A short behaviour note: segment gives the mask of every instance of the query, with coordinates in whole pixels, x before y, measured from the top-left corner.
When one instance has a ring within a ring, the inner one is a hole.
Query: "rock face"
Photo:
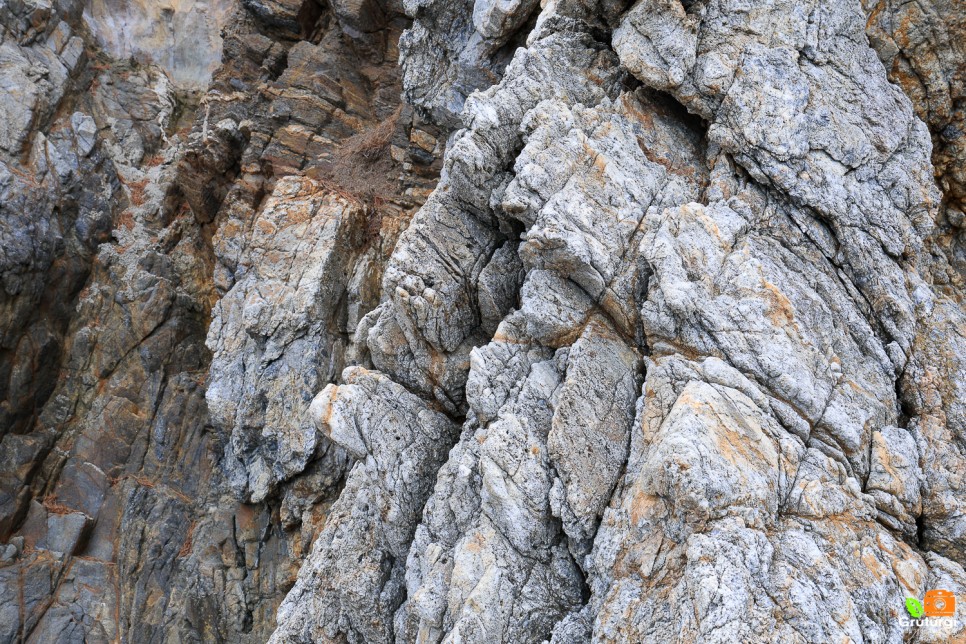
[[[133,58],[142,63],[153,63],[162,68],[170,82],[183,89],[205,90],[212,75],[221,62],[222,39],[221,30],[225,26],[234,5],[233,0],[168,0],[159,3],[142,0],[92,0],[84,3],[84,20],[98,44],[115,59]]]
[[[382,268],[400,232],[436,182],[441,150],[424,142],[446,137],[400,103],[396,42],[407,21],[394,9],[368,33],[350,37],[332,12],[319,5],[208,5],[209,12],[229,8],[223,27],[206,21],[202,39],[178,30],[163,32],[150,12],[173,10],[173,26],[194,19],[171,7],[126,3],[112,7],[111,20],[181,37],[123,59],[104,41],[107,26],[89,23],[101,4],[18,2],[0,6],[3,107],[0,166],[0,228],[3,286],[0,309],[0,641],[266,641],[276,626],[275,612],[343,487],[350,456],[338,445],[317,435],[307,411],[313,396],[342,371],[354,326],[378,303]],[[170,61],[208,64],[215,41],[225,42],[220,65],[200,98]]]
[[[942,588],[966,600],[966,321],[964,281],[966,7],[955,1],[911,4],[885,1],[589,0],[253,0],[167,3],[22,0],[0,6],[0,272],[0,641],[465,642],[938,642],[966,640],[966,619],[909,621],[904,599]]]

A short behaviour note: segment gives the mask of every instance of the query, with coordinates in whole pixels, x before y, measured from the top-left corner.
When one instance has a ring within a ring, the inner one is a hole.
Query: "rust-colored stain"
[[[762,285],[764,289],[763,295],[768,307],[767,316],[770,321],[777,326],[782,327],[790,325],[795,325],[794,307],[789,299],[773,284],[762,278]]]

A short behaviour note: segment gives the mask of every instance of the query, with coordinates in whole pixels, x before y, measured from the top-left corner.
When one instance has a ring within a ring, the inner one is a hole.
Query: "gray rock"
[[[96,141],[97,128],[93,118],[80,112],[75,112],[71,118],[71,123],[77,142],[78,153],[82,156],[88,156],[93,149]]]
[[[398,641],[637,641],[900,640],[903,596],[918,593],[934,562],[923,557],[921,536],[957,557],[956,478],[931,474],[922,450],[953,442],[958,415],[951,387],[917,389],[910,379],[935,383],[926,364],[941,355],[917,329],[936,324],[936,302],[946,302],[925,284],[933,261],[925,250],[937,206],[925,130],[864,41],[864,18],[854,6],[824,6],[805,11],[779,2],[737,9],[717,3],[643,2],[623,14],[612,41],[621,63],[647,87],[667,93],[708,123],[698,123],[674,102],[646,90],[609,92],[590,101],[568,94],[523,103],[513,89],[533,72],[517,63],[535,57],[557,34],[616,22],[606,8],[549,2],[500,84],[465,101],[464,130],[450,140],[442,184],[399,243],[384,282],[384,301],[364,331],[374,364],[412,390],[457,412],[469,408],[462,437],[438,473],[406,562],[407,599],[394,618]],[[411,99],[431,111],[455,85],[448,77],[413,73],[433,51],[427,36],[407,42]],[[519,282],[504,237],[522,229],[517,255],[525,276]],[[489,124],[505,124],[508,112],[519,125],[522,145]],[[423,28],[450,15],[425,5],[417,15]],[[474,28],[490,29],[493,7],[476,6]],[[948,357],[940,359],[949,383],[962,382]],[[565,81],[559,73],[540,76],[552,93]],[[962,471],[955,448],[944,452],[952,472]],[[637,363],[648,354],[642,394]],[[493,287],[497,274],[508,275],[503,292]],[[521,623],[520,606],[533,617]]]
[[[222,29],[226,27],[235,3],[231,0],[189,0],[170,7],[142,0],[96,0],[84,12],[85,24],[101,47],[117,59],[135,58],[144,63],[158,64],[179,88],[197,90],[204,89],[221,62],[222,42]]]
[[[207,342],[213,354],[206,396],[213,424],[231,435],[225,460],[237,493],[258,503],[279,485],[304,470],[319,451],[324,451],[307,411],[316,391],[339,375],[335,372],[346,346],[334,318],[339,300],[345,297],[346,282],[366,224],[364,210],[357,204],[335,197],[311,180],[292,178],[279,181],[273,193],[251,225],[251,232],[242,249],[223,244],[235,273],[235,283],[214,307]],[[339,456],[333,455],[332,467],[339,467]]]
[[[569,352],[567,374],[560,393],[547,442],[550,460],[560,478],[561,492],[559,500],[551,498],[555,514],[563,519],[565,532],[574,540],[583,541],[592,540],[599,519],[609,502],[611,492],[618,479],[627,457],[635,405],[640,389],[639,367],[641,357],[603,320],[596,318],[590,321]]]
[[[329,385],[313,400],[311,414],[319,430],[359,460],[351,470],[338,502],[334,505],[293,590],[279,609],[280,625],[271,642],[334,640],[342,633],[352,641],[391,642],[393,613],[404,598],[403,578],[406,554],[424,504],[431,491],[432,480],[423,473],[436,470],[444,461],[458,428],[444,415],[429,408],[425,402],[381,374],[351,367],[343,376],[346,385]]]
[[[904,600],[937,589],[966,593],[966,318],[964,11],[957,2],[674,0],[384,0],[180,2],[172,9],[121,2],[14,0],[0,5],[0,219],[0,641],[431,642],[940,642],[966,639],[962,619],[909,624]]]

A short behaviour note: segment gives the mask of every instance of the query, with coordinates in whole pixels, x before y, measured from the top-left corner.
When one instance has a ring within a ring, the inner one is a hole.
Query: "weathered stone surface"
[[[956,228],[962,228],[962,218],[957,213],[963,211],[966,186],[961,160],[966,149],[966,113],[963,109],[966,86],[963,79],[963,67],[966,57],[963,35],[966,23],[961,2],[955,1],[914,3],[862,2],[868,18],[866,29],[870,43],[882,61],[891,80],[898,85],[910,99],[917,114],[929,127],[932,134],[934,169],[947,206],[946,222]],[[960,268],[962,259],[955,262]],[[955,244],[961,249],[961,240]]]
[[[384,26],[360,50],[320,11],[298,12],[313,36],[287,64],[295,35],[277,20],[235,9],[224,30],[224,63],[210,80],[211,39],[164,40],[173,33],[138,11],[166,8],[117,5],[110,19],[136,27],[120,39],[158,27],[135,60],[114,61],[86,26],[78,5],[6,3],[0,10],[0,55],[18,62],[0,73],[20,74],[22,61],[59,61],[69,72],[26,71],[29,82],[15,78],[17,92],[36,92],[37,101],[5,93],[1,102],[15,143],[0,153],[3,297],[0,301],[0,540],[0,641],[266,641],[276,625],[275,612],[345,481],[347,453],[298,421],[316,392],[342,371],[342,356],[360,319],[376,305],[383,264],[415,206],[423,201],[440,168],[435,156],[409,142],[415,116],[399,106],[395,43],[402,25]],[[259,426],[251,439],[241,418],[205,403],[218,386],[257,402],[271,395],[278,406],[246,412]],[[399,164],[379,160],[392,141],[402,150]],[[195,19],[179,5],[172,14],[174,27]],[[230,448],[234,434],[248,451],[242,464]],[[351,139],[356,132],[378,125],[379,137]],[[245,354],[266,349],[273,354],[260,363]],[[233,315],[239,301],[251,304],[248,317]],[[419,121],[420,130],[444,139],[434,125]],[[270,464],[278,473],[257,473],[256,461]],[[273,424],[271,441],[260,436],[265,424]],[[210,327],[215,361],[204,344]],[[200,104],[193,90],[210,84]],[[320,119],[311,106],[330,106]],[[265,501],[251,502],[253,486]]]
[[[233,429],[224,460],[236,493],[259,503],[280,483],[303,471],[320,446],[308,414],[308,404],[315,392],[338,375],[331,370],[343,361],[344,339],[338,336],[337,304],[345,295],[349,263],[363,241],[366,219],[362,205],[339,199],[312,180],[293,177],[281,179],[253,223],[248,245],[233,259],[235,283],[213,309],[208,344],[213,353],[211,374],[205,394],[214,424]],[[279,446],[276,454],[261,454],[258,445],[263,442]]]
[[[334,505],[296,585],[279,609],[280,624],[271,641],[336,639],[342,633],[353,640],[371,642],[391,641],[393,614],[404,597],[403,576],[406,554],[425,501],[432,488],[432,480],[421,473],[438,470],[459,427],[443,414],[429,408],[426,402],[380,374],[353,367],[343,374],[344,385],[328,385],[312,403],[311,413],[318,429],[356,459],[338,502]]]
[[[226,26],[234,5],[233,0],[177,0],[161,3],[138,0],[93,0],[84,6],[84,21],[98,42],[112,57],[121,60],[133,57],[143,63],[154,63],[164,69],[171,81],[181,89],[204,90],[221,61],[222,41],[221,31]]]
[[[521,40],[521,31],[539,4],[533,0],[456,0],[404,0],[403,5],[408,16],[414,19],[412,26],[403,34],[400,42],[402,70],[407,101],[431,114],[434,120],[451,127],[457,126],[466,100],[473,91],[487,88],[497,82],[514,49],[506,46],[513,40]]]
[[[640,357],[606,322],[598,318],[590,321],[569,352],[567,376],[562,386],[547,440],[548,455],[559,477],[558,496],[551,492],[555,515],[562,518],[567,535],[577,541],[587,541],[593,538],[597,523],[610,500],[610,495],[626,460],[630,439],[630,428],[640,384],[638,376]]]
[[[697,123],[672,104],[641,91],[589,102],[570,96],[527,105],[520,121],[525,142],[509,176],[488,171],[487,160],[457,138],[447,153],[446,168],[475,168],[446,176],[436,200],[468,194],[466,211],[494,219],[501,236],[523,229],[515,254],[507,243],[468,249],[497,263],[456,283],[478,283],[480,317],[468,316],[474,303],[434,278],[426,304],[407,310],[412,293],[389,281],[367,338],[374,363],[400,382],[445,404],[422,371],[410,341],[400,359],[384,359],[414,329],[445,358],[456,354],[477,324],[494,339],[471,352],[464,394],[469,411],[463,437],[440,472],[409,555],[406,602],[397,615],[395,636],[402,641],[480,640],[485,641],[612,641],[902,640],[903,598],[923,593],[935,560],[923,556],[927,543],[958,559],[957,478],[928,466],[938,458],[949,458],[945,472],[963,472],[956,445],[955,349],[925,348],[922,332],[959,309],[928,285],[934,261],[926,250],[940,198],[931,183],[930,144],[907,99],[892,85],[864,39],[864,21],[856,6],[815,7],[815,18],[776,2],[733,13],[719,3],[641,3],[624,15],[613,45],[627,69],[652,88],[670,93],[708,123]],[[546,33],[579,16],[564,3],[550,3],[528,42],[531,57]],[[416,266],[437,251],[405,234],[392,259]],[[497,113],[521,104],[507,92],[520,72],[511,62],[502,83],[488,93]],[[516,312],[501,306],[492,285],[498,271],[520,286]],[[637,390],[637,350],[649,354],[635,421],[630,421]],[[463,112],[468,134],[480,131],[472,98]],[[411,228],[440,214],[432,197]],[[568,604],[581,585],[585,578],[590,600]],[[519,608],[548,620],[517,621]],[[552,601],[540,591],[551,580],[558,593]],[[526,277],[512,278],[517,256]],[[721,583],[727,583],[726,600],[714,599]],[[603,453],[582,461],[587,446]],[[495,311],[508,311],[494,330]],[[543,76],[551,88],[560,73]]]
[[[966,603],[966,363],[963,91],[966,11],[959,1],[517,0],[249,0],[152,6],[30,0],[0,6],[0,102],[8,117],[0,127],[0,614],[1,641],[544,642],[940,642],[966,639],[966,620],[909,622],[905,599],[944,588]]]
[[[931,179],[928,133],[923,123],[913,117],[911,103],[896,86],[890,84],[873,51],[864,43],[864,14],[852,3],[837,5],[766,2],[734,15],[722,4],[713,3],[690,15],[677,2],[675,11],[659,11],[660,1],[636,3],[613,36],[615,48],[631,71],[656,88],[673,93],[690,110],[709,120],[708,139],[737,160],[755,180],[773,186],[798,202],[811,207],[839,240],[844,270],[873,304],[875,313],[891,339],[909,351],[917,308],[903,272],[904,266],[921,268],[923,238],[930,232],[939,195]]]

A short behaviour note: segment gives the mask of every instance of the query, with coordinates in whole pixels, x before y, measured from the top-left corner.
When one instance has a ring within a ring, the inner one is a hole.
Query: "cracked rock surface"
[[[303,643],[474,642],[966,642],[966,174],[966,6],[957,0],[763,0],[194,0],[158,6],[132,1],[10,0],[0,10],[0,413],[0,642],[179,641]],[[909,623],[904,601],[933,589],[951,590],[962,603],[957,618]]]

